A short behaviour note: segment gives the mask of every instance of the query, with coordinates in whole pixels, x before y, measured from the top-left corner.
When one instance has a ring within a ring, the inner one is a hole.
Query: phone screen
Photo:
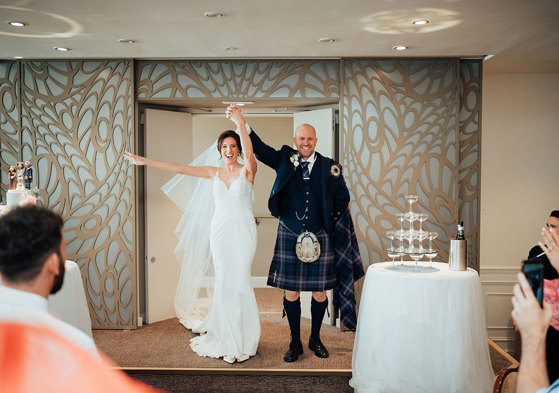
[[[524,261],[523,263],[522,270],[528,281],[540,305],[542,305],[543,297],[543,263],[540,261]]]

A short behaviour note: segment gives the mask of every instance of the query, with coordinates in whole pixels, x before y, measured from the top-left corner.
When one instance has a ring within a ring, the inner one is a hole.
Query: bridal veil
[[[178,241],[174,253],[181,266],[181,270],[174,302],[174,308],[181,324],[189,329],[196,330],[209,312],[212,302],[212,289],[214,285],[214,275],[209,242],[211,222],[215,208],[212,189],[213,185],[211,179],[197,178],[179,174],[175,176],[162,187],[162,191],[184,212],[175,231]],[[195,166],[210,166],[217,167],[221,165],[220,154],[216,147],[216,143],[214,143],[194,160],[190,165]]]

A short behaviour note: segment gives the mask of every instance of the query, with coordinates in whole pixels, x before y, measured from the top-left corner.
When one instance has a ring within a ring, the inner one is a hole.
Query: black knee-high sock
[[[320,331],[325,312],[328,306],[328,297],[324,302],[319,302],[312,298],[311,303],[311,314],[312,318],[311,335],[312,338],[319,339],[320,337]]]
[[[293,302],[289,301],[284,297],[283,305],[287,316],[291,332],[291,342],[297,344],[301,342],[300,337],[300,328],[301,306],[300,300],[299,298]]]

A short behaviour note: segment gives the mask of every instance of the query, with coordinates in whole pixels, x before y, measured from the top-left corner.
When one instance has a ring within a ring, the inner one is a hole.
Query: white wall
[[[507,350],[512,350],[513,332],[510,314],[512,289],[522,260],[527,257],[529,249],[539,241],[541,229],[551,210],[559,209],[559,74],[488,74],[483,77],[482,112],[481,196],[480,201],[480,257],[481,275],[486,303],[486,313],[489,335]]]

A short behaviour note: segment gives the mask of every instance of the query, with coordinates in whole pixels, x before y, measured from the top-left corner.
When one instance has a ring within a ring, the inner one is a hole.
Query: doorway
[[[182,214],[170,200],[161,192],[160,187],[174,175],[150,168],[138,176],[144,179],[141,215],[140,220],[145,223],[145,231],[139,233],[145,242],[145,247],[139,251],[144,253],[143,266],[139,266],[140,276],[140,311],[143,321],[150,323],[175,317],[173,304],[174,294],[181,267],[173,254],[176,238],[174,230]],[[212,111],[186,106],[177,107],[146,105],[139,107],[141,139],[145,144],[139,153],[153,158],[183,163],[189,162],[214,142],[219,133],[234,126],[223,114],[225,106],[219,101],[219,107]],[[267,200],[275,178],[275,171],[260,163],[255,184],[255,199],[253,207],[258,231],[258,244],[252,268],[252,283],[254,288],[265,288],[269,264],[272,258],[278,222],[268,211]],[[294,117],[302,116],[298,123],[307,122],[315,124],[315,120],[307,120],[308,113],[315,107],[306,107],[279,111],[273,108],[245,108],[247,121],[265,142],[278,149],[282,144],[292,145]],[[328,156],[337,156],[337,150],[333,153],[324,153],[324,148],[332,149],[336,138],[332,133],[318,140],[325,146],[318,145],[317,150]],[[336,113],[338,102],[320,106],[320,110],[329,109],[330,113]]]

